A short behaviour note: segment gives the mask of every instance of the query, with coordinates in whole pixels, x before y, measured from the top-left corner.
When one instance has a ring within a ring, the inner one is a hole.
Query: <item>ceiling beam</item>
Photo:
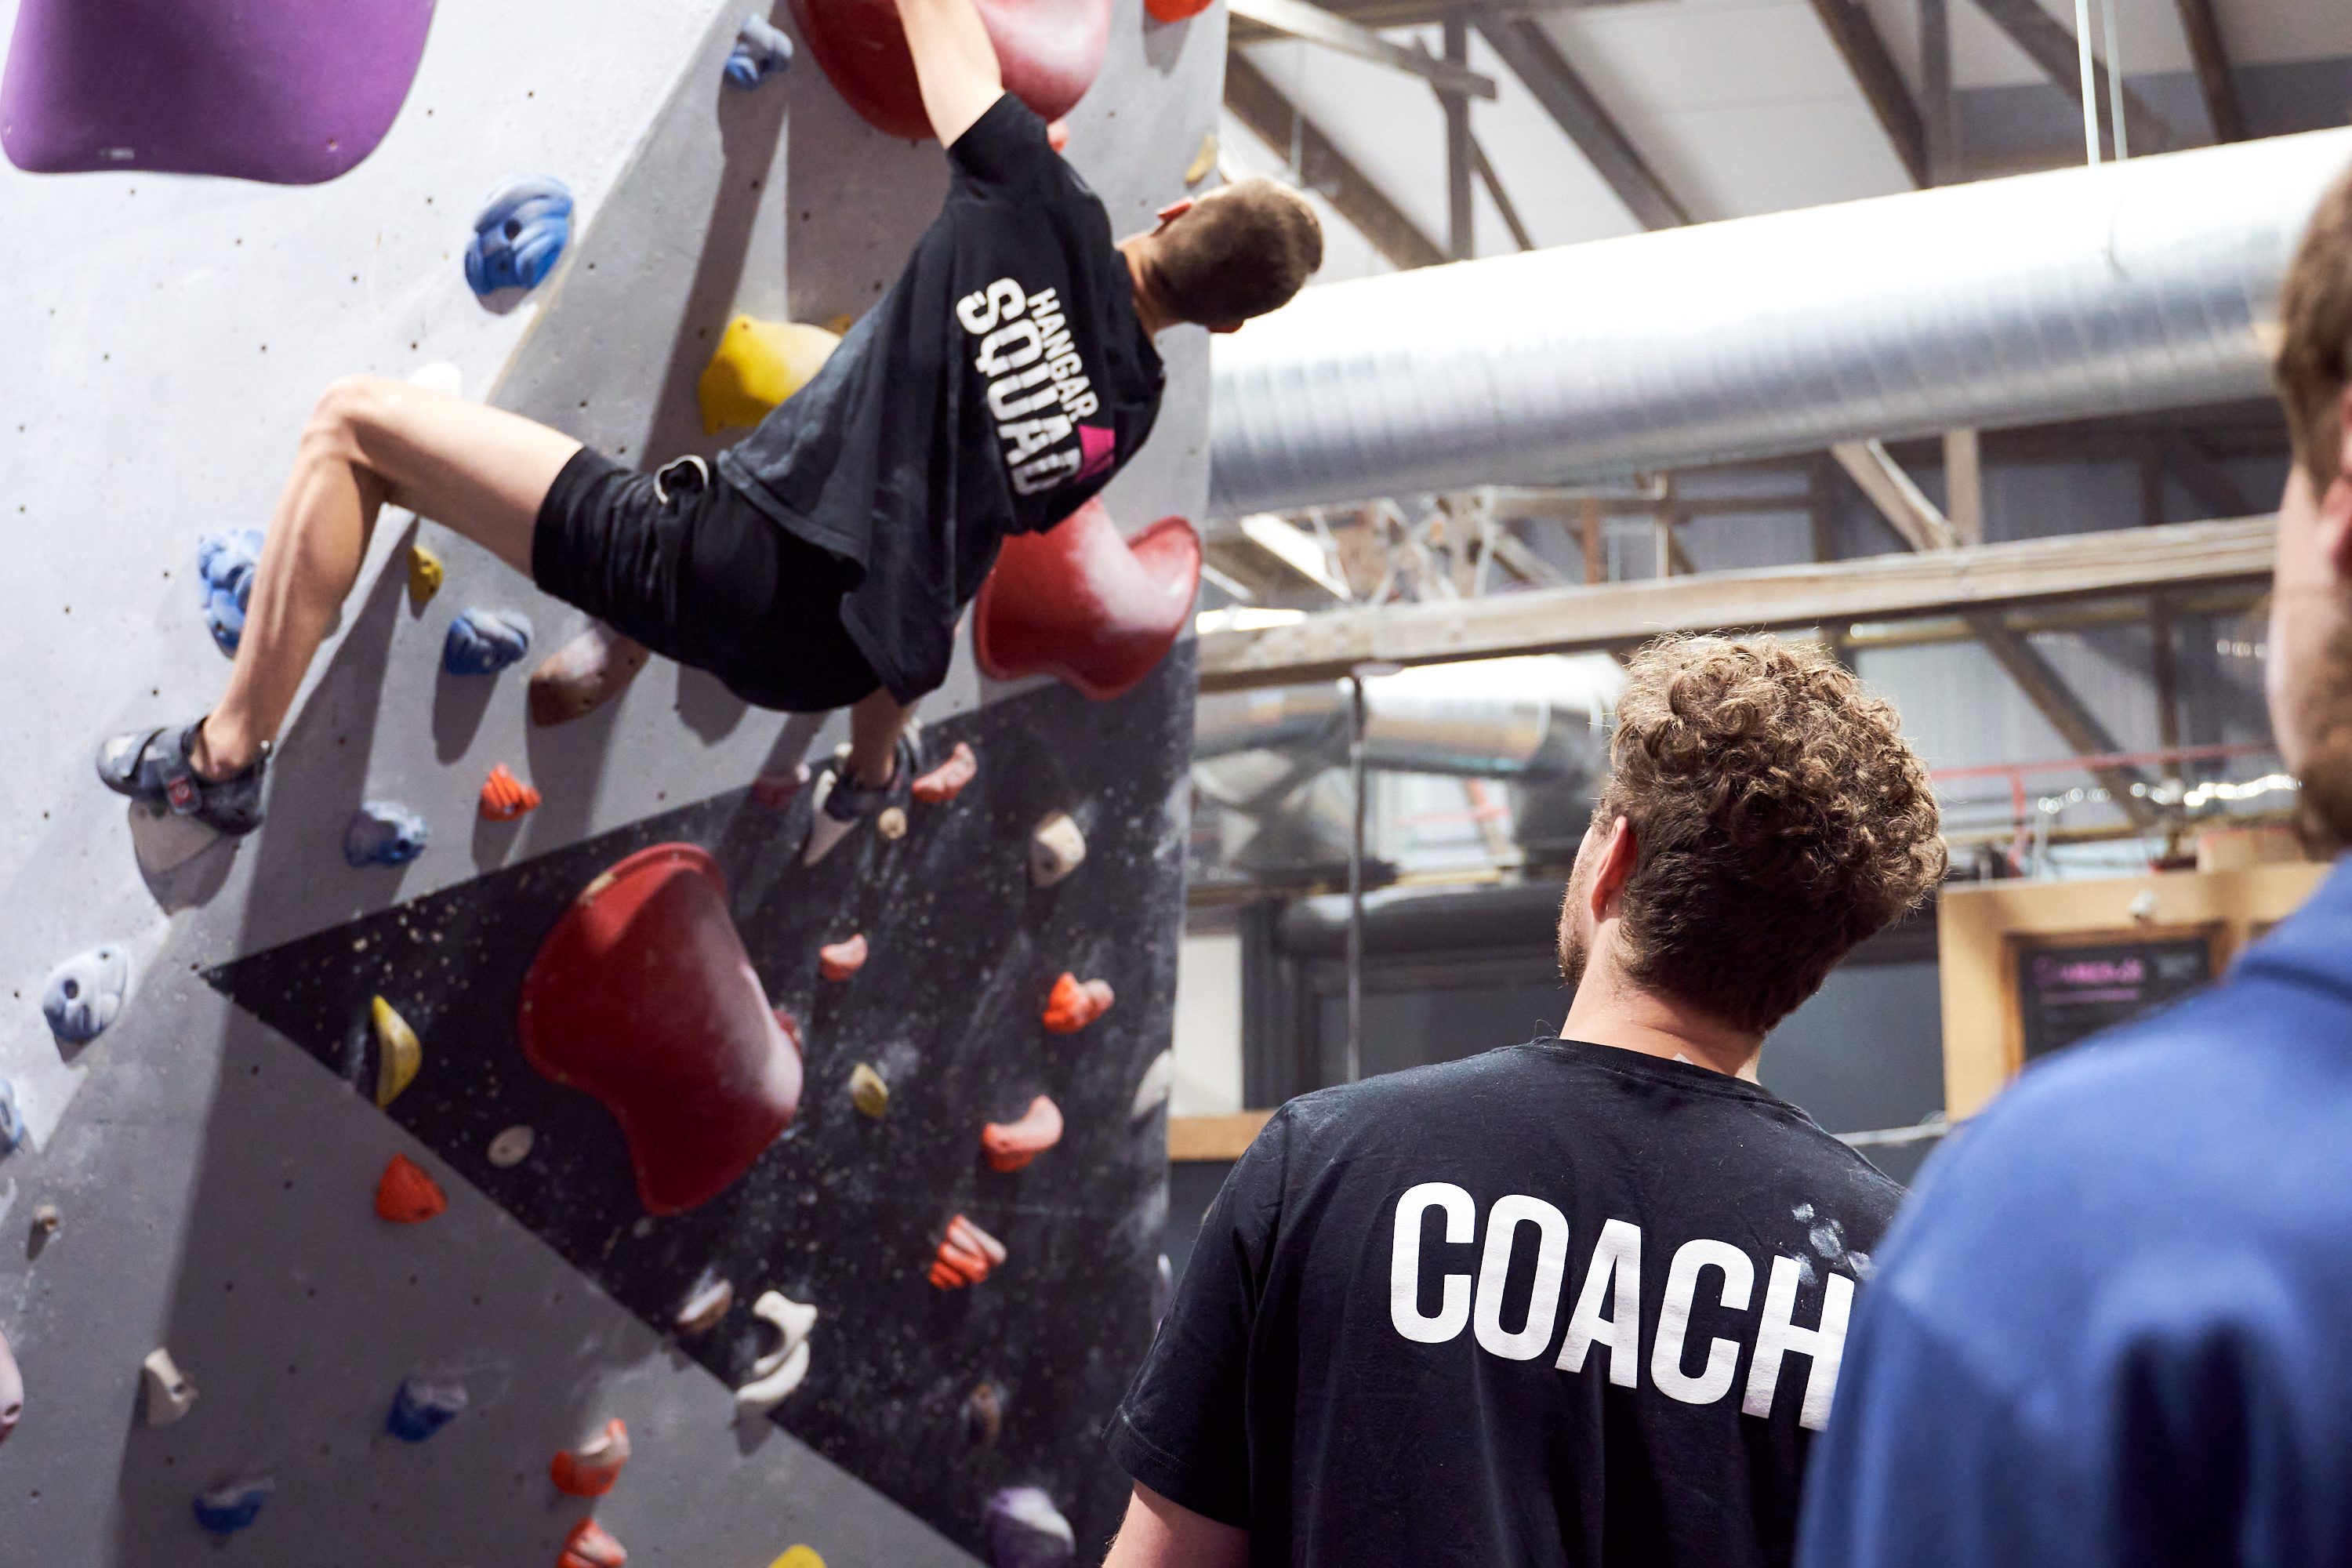
[[[1304,116],[1260,68],[1238,50],[1228,50],[1223,103],[1250,131],[1279,153],[1296,153],[1299,184],[1325,196],[1334,208],[1394,266],[1403,270],[1444,262],[1444,251],[1310,120]]]
[[[2074,34],[2034,0],[1974,0],[1980,11],[2008,36],[2081,110],[2083,102],[2078,42]],[[2142,153],[2160,153],[2177,149],[2181,143],[2171,129],[2126,83],[2123,89],[2129,144]],[[2106,63],[2095,60],[2094,90],[2103,106],[2112,99]]]
[[[1310,42],[1420,77],[1447,92],[1494,100],[1498,94],[1495,80],[1456,61],[1401,46],[1306,0],[1228,0],[1229,13],[1287,37]]]
[[[1962,616],[2065,600],[2262,584],[2272,572],[2275,520],[2258,518],[2074,534],[1993,545],[1784,567],[1524,592],[1481,598],[1330,612],[1282,626],[1208,634],[1200,638],[1201,686],[1211,691],[1335,679],[1367,661],[1417,665],[1537,653],[1592,651],[1629,646],[1668,632],[1801,628],[1921,616]]]
[[[2182,29],[2188,42],[2202,97],[2218,142],[2223,143],[2245,140],[2246,131],[2242,107],[2229,58],[2211,0],[2176,0]]]
[[[1483,4],[1469,12],[1473,23],[1504,63],[1524,84],[1643,227],[1651,230],[1685,226],[1693,221],[1687,210],[1677,201],[1538,23],[1524,17],[1513,17]]]
[[[2158,432],[2152,439],[2158,462],[2189,493],[2208,516],[2244,516],[2254,510],[2236,480],[2195,440],[2178,429]]]
[[[1516,205],[1502,184],[1482,144],[1474,135],[1470,141],[1470,149],[1475,171],[1494,202],[1500,216],[1519,249],[1523,252],[1538,248]]]
[[[1927,124],[1874,20],[1858,0],[1811,0],[1814,11],[1877,118],[1915,186],[1925,187],[1934,183],[1929,162]]]
[[[1980,613],[1964,618],[1976,637],[2066,744],[2080,757],[2114,757],[2124,750],[2108,729],[2092,711],[2057,669],[2025,636],[2008,626],[1999,616]],[[2143,829],[2158,826],[2162,814],[2147,796],[2151,782],[2143,770],[2126,763],[2094,767],[2089,771],[2129,819]]]

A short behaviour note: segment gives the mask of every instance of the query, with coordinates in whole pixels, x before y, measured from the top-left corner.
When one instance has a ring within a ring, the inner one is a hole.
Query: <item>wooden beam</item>
[[[1486,189],[1513,239],[1522,252],[1535,250],[1537,247],[1517,209],[1501,183],[1481,143],[1474,135],[1469,142],[1475,172]]]
[[[1228,50],[1223,102],[1250,131],[1279,153],[1297,152],[1297,175],[1302,184],[1320,194],[1387,258],[1401,270],[1438,264],[1444,260],[1443,250],[1354,163],[1337,149],[1324,132],[1298,110],[1265,73],[1238,50]]]
[[[1949,0],[1919,0],[1922,106],[1928,184],[1944,185],[1958,182],[1962,158],[1949,26]]]
[[[2034,0],[1974,0],[1979,9],[2027,55],[2080,110],[2083,105],[2079,47],[2074,34]],[[2124,90],[2129,144],[2140,153],[2169,152],[2181,144],[2168,125],[2126,84]],[[2105,61],[2095,62],[2094,90],[2103,106],[2110,100],[2111,88]]]
[[[1916,186],[1934,184],[1929,163],[1927,125],[1872,16],[1857,0],[1812,0],[1812,7],[1826,33],[1839,51]]]
[[[1538,23],[1523,17],[1513,18],[1483,4],[1469,13],[1475,25],[1507,66],[1525,85],[1644,228],[1652,230],[1687,225],[1694,220],[1645,161]]]
[[[1436,91],[1445,118],[1448,210],[1447,252],[1451,260],[1467,260],[1475,258],[1474,185],[1475,159],[1471,127],[1469,97],[1465,93],[1441,85]],[[1449,16],[1442,26],[1446,62],[1467,70],[1467,25],[1460,16]]]
[[[1548,652],[1584,652],[1623,647],[1674,631],[1810,628],[1826,624],[1969,614],[2063,600],[2263,583],[2271,573],[2274,519],[2255,518],[2068,535],[1994,545],[1794,566],[1515,593],[1477,599],[1326,613],[1281,627],[1209,633],[1199,639],[1202,689],[1242,689],[1337,679],[1362,662],[1417,665]]]
[[[2009,627],[1999,615],[1985,613],[1964,617],[1975,637],[2070,748],[2085,757],[2113,756],[2123,750],[2114,735],[2081,699],[2071,685],[2026,637]],[[2131,822],[2144,829],[2156,826],[2161,819],[2158,807],[2144,796],[2150,782],[2147,775],[2137,766],[2115,765],[2091,769],[2093,775]]]
[[[2227,52],[2211,0],[2177,0],[2177,8],[2217,143],[2244,140],[2247,129]]]
[[[1979,435],[1973,427],[1947,432],[1944,438],[1947,513],[1956,544],[1979,546],[1985,542],[1981,459]],[[2243,515],[2244,507],[2217,508],[2209,515],[2222,516]]]
[[[1426,52],[1399,45],[1307,0],[1227,0],[1229,13],[1281,35],[1307,41],[1423,78],[1444,91],[1494,100],[1498,90],[1493,79],[1471,70],[1460,61],[1434,58]]]
[[[1909,548],[1920,552],[1948,550],[1958,542],[1949,522],[1893,459],[1881,441],[1874,440],[1833,444],[1831,453]]]
[[[1264,1128],[1273,1113],[1269,1109],[1224,1115],[1170,1116],[1167,1121],[1168,1156],[1172,1163],[1197,1162],[1226,1163],[1237,1160]]]

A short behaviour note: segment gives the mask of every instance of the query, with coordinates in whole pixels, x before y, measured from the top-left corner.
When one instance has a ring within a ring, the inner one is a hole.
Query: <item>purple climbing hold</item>
[[[194,1500],[194,1519],[205,1531],[219,1535],[233,1534],[250,1527],[275,1489],[274,1480],[267,1477],[230,1481],[198,1495]]]
[[[345,859],[353,868],[402,865],[415,859],[429,844],[429,826],[422,816],[391,802],[369,801],[355,813],[348,825],[344,843]]]
[[[452,676],[492,675],[521,660],[529,651],[534,629],[528,616],[512,609],[475,608],[465,611],[451,623],[445,643],[443,668]]]
[[[467,284],[479,298],[508,289],[533,289],[553,271],[568,245],[574,203],[567,185],[551,176],[522,176],[509,181],[491,193],[478,217],[463,259]]]
[[[468,1393],[460,1382],[438,1382],[415,1375],[404,1380],[397,1390],[386,1420],[386,1432],[404,1442],[414,1444],[425,1441],[464,1412],[468,1403]]]
[[[0,1155],[13,1152],[26,1142],[27,1131],[21,1109],[17,1103],[13,1083],[5,1078],[0,1078]]]
[[[201,538],[197,551],[199,585],[205,625],[223,653],[234,657],[240,640],[264,534],[257,530],[218,531]]]
[[[739,28],[737,38],[725,67],[725,75],[730,85],[746,89],[756,88],[768,77],[784,70],[793,62],[794,48],[790,37],[760,16],[747,16]]]
[[[370,0],[366,5],[320,4],[319,0],[239,0],[233,5],[168,0],[22,0],[0,89],[0,147],[15,165],[33,174],[152,171],[233,177],[282,184],[312,184],[335,178],[367,158],[388,133],[413,83],[434,14],[434,0]]]
[[[55,1039],[65,1044],[80,1045],[97,1037],[112,1021],[121,1007],[130,984],[130,960],[126,950],[119,944],[106,943],[73,955],[52,971],[45,984],[41,1005]]]
[[[991,1557],[995,1568],[1064,1568],[1075,1556],[1075,1531],[1045,1491],[1030,1486],[999,1490],[990,1499],[986,1512]]]

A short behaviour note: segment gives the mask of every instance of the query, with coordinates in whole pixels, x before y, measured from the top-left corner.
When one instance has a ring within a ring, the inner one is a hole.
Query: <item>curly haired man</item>
[[[2205,994],[2037,1065],[1933,1163],[1854,1334],[1848,1387],[1806,1505],[1803,1559],[1822,1568],[2341,1563],[2352,1561],[2352,1358],[2345,1339],[2352,1301],[2352,872],[2340,861],[2327,879]],[[2302,782],[2306,833],[2332,851],[2352,843],[2352,174],[2322,201],[2286,281],[2278,377],[2294,451],[2280,509],[2266,676],[2275,742]]]
[[[1562,1037],[1300,1097],[1275,1114],[1212,1206],[1174,1306],[1108,1435],[1136,1486],[1108,1568],[1168,1564],[1750,1565],[1789,1561],[1807,1445],[1829,1415],[1851,1303],[1900,1190],[1755,1080],[1762,1040],[1851,948],[1911,908],[1946,866],[1933,793],[1890,708],[1823,655],[1767,638],[1667,640],[1634,658],[1612,744],[1613,773],[1577,858],[1558,931],[1562,972],[1576,990]]]

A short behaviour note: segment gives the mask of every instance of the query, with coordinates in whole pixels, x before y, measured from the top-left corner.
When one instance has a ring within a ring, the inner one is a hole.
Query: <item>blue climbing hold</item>
[[[200,539],[197,554],[200,591],[205,625],[223,653],[234,656],[240,639],[264,535],[259,530],[216,531]]]
[[[110,1025],[121,1009],[130,984],[131,967],[126,949],[109,942],[71,956],[49,973],[40,1005],[54,1037],[60,1043],[79,1045],[93,1039]]]
[[[17,1103],[12,1081],[0,1077],[0,1156],[13,1152],[26,1142],[27,1132],[21,1109]]]
[[[574,202],[566,184],[551,176],[523,176],[509,181],[491,193],[478,216],[463,258],[466,277],[474,292],[481,298],[508,288],[534,289],[552,272],[568,244]]]
[[[404,1379],[397,1390],[386,1421],[386,1431],[396,1438],[411,1444],[425,1442],[467,1409],[469,1395],[462,1384],[436,1382],[414,1376]]]
[[[347,862],[354,868],[404,865],[416,858],[429,844],[429,826],[422,816],[391,802],[369,801],[355,812],[347,827],[344,847]]]
[[[725,66],[726,78],[732,86],[747,89],[758,87],[767,77],[783,71],[793,59],[794,49],[790,37],[761,16],[748,16],[739,28],[738,37]]]
[[[230,1482],[200,1494],[193,1500],[196,1522],[207,1531],[221,1535],[233,1534],[250,1527],[275,1489],[274,1479],[265,1477]]]
[[[444,668],[453,676],[491,675],[521,660],[529,650],[534,630],[529,618],[516,610],[472,608],[463,613],[451,624],[445,642]]]

